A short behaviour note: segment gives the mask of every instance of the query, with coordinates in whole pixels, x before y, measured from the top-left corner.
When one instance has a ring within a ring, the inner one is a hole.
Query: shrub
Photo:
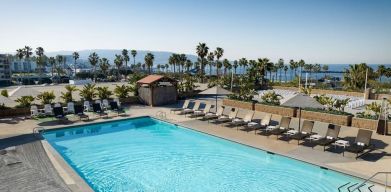
[[[92,101],[96,96],[95,84],[88,84],[84,85],[84,86],[82,90],[80,90],[80,93],[79,93],[82,98],[87,101]]]
[[[8,92],[8,91],[4,89],[5,90],[2,90],[0,94],[5,97],[9,97]]]
[[[73,100],[73,95],[72,97],[73,92],[77,91],[77,90],[76,86],[68,85],[66,85],[65,88],[67,90],[64,94],[64,92],[61,92],[62,95],[60,96],[64,101],[65,103],[72,102]]]
[[[30,96],[23,96],[19,98],[14,101],[18,103],[19,104],[15,107],[21,108],[28,107],[30,107],[32,102],[34,101],[34,97]]]
[[[45,91],[45,92],[40,93],[42,94],[37,95],[37,99],[41,101],[42,104],[51,104],[56,97],[57,96],[55,96],[53,91],[49,92]]]
[[[269,92],[266,92],[264,95],[263,94],[261,98],[263,103],[275,105],[280,105],[280,101],[283,97],[281,95],[277,94],[273,91]]]
[[[108,87],[97,87],[96,89],[98,93],[97,94],[99,98],[103,100],[104,99],[109,99],[112,95],[112,91],[109,90]]]
[[[128,86],[124,85],[119,86],[117,85],[114,90],[114,92],[117,97],[123,99],[121,98],[125,98],[129,97],[129,92],[131,92],[133,88],[133,87]]]
[[[353,115],[353,114],[346,112],[334,110],[325,110],[321,109],[309,108],[304,108],[303,110],[307,111],[311,111],[323,113],[338,115],[342,115],[349,116]]]

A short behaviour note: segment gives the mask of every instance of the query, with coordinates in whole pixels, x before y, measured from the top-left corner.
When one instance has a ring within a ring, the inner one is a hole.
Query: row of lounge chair
[[[101,117],[108,117],[108,113],[106,111],[110,112],[114,112],[118,115],[122,114],[126,114],[125,113],[124,109],[119,106],[119,102],[118,102],[114,100],[110,102],[109,102],[108,106],[103,107],[101,103],[97,102],[93,103],[91,109],[90,108],[86,108],[86,102],[84,102],[84,106],[82,105],[76,105],[72,102],[68,102],[66,107],[62,107],[60,103],[56,103],[53,108],[50,104],[46,104],[43,109],[38,109],[37,105],[32,105],[31,108],[31,117],[38,116],[54,117],[59,120],[67,120],[66,115],[71,114],[73,114],[79,117],[79,120],[89,120],[89,116],[83,112],[89,111],[91,110],[95,115],[99,115]],[[89,106],[89,101],[88,104]]]
[[[313,130],[315,123],[314,121],[306,120],[302,121],[301,129],[297,130],[290,127],[292,118],[282,116],[278,124],[272,126],[272,114],[267,114],[259,121],[255,120],[254,117],[255,111],[245,110],[245,114],[242,119],[238,117],[239,109],[232,108],[228,114],[224,114],[224,105],[217,108],[216,112],[211,112],[212,105],[204,100],[205,107],[201,110],[200,107],[202,102],[197,100],[194,103],[193,107],[189,109],[190,100],[186,100],[181,108],[172,109],[171,112],[181,115],[185,115],[191,118],[198,118],[209,123],[220,124],[226,127],[236,127],[237,130],[241,130],[249,132],[254,130],[254,134],[260,134],[269,137],[274,135],[279,139],[285,140],[289,142],[292,140],[296,140],[298,145],[302,142],[310,142],[312,147],[318,146],[322,146],[324,151],[332,145],[344,147],[343,156],[345,151],[355,153],[357,158],[365,153],[365,151],[372,146],[371,143],[372,130],[359,129],[356,137],[354,143],[350,143],[339,137],[341,126],[332,124],[328,124],[326,134],[322,135],[314,132]]]

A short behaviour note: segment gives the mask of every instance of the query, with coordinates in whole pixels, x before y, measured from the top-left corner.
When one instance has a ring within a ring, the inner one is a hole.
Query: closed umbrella
[[[280,105],[285,106],[299,108],[299,130],[300,132],[301,116],[301,109],[304,108],[309,108],[322,109],[325,107],[322,105],[313,98],[307,95],[302,93],[299,93],[294,96],[286,101],[282,104]]]
[[[220,87],[221,86],[215,86],[198,93],[201,95],[215,95],[216,103],[216,110],[217,108],[217,99],[218,95],[228,95],[233,94],[232,92]]]

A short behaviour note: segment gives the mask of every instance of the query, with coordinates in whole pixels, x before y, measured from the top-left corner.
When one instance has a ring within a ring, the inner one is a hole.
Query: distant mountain
[[[168,63],[169,56],[170,57],[173,53],[174,52],[158,51],[153,51],[137,50],[137,54],[135,59],[137,64],[139,61],[140,63],[144,63],[144,58],[146,54],[150,52],[151,53],[155,56],[154,65],[160,64],[164,64]],[[104,49],[93,49],[89,50],[84,50],[78,51],[81,60],[88,61],[88,57],[92,52],[96,52],[99,56],[100,58],[104,57],[110,60],[110,64],[113,65],[113,61],[115,57],[116,54],[121,54],[122,50]],[[47,56],[66,55],[73,55],[71,54],[75,51],[58,51],[54,52],[47,52],[46,54]],[[187,54],[187,58],[194,62],[197,61],[197,56],[193,55]],[[131,56],[129,51],[130,60],[128,64],[128,65],[133,64],[133,59],[132,54]],[[69,62],[74,62],[72,61],[66,61]]]

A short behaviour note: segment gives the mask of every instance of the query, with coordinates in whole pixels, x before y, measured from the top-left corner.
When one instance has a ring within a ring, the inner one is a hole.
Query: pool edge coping
[[[124,121],[132,119],[146,118],[150,118],[156,120],[168,123],[187,129],[218,138],[222,139],[242,145],[255,149],[264,151],[268,153],[272,153],[274,155],[278,155],[292,159],[303,163],[307,163],[320,168],[321,169],[325,169],[356,178],[364,181],[368,178],[363,175],[343,169],[332,167],[328,165],[313,161],[300,158],[290,154],[278,152],[260,147],[254,146],[234,140],[217,135],[206,132],[184,125],[180,122],[173,122],[166,119],[160,119],[156,117],[148,115],[142,115],[140,116],[124,117],[120,119],[108,119],[104,121],[94,122],[86,122],[82,124],[73,125],[60,125],[51,127],[44,131],[51,131],[74,128],[81,126],[94,125],[117,121]],[[77,173],[51,145],[44,137],[41,141],[42,145],[44,142],[53,150],[44,150],[50,153],[57,159],[66,163],[61,163],[63,169],[67,170],[68,175],[74,180],[81,180],[80,185],[86,185],[94,192],[89,184]],[[370,181],[378,185],[382,185],[382,182],[376,179]],[[62,176],[55,166],[57,172],[58,172],[63,180]],[[52,165],[54,163],[51,161]]]

